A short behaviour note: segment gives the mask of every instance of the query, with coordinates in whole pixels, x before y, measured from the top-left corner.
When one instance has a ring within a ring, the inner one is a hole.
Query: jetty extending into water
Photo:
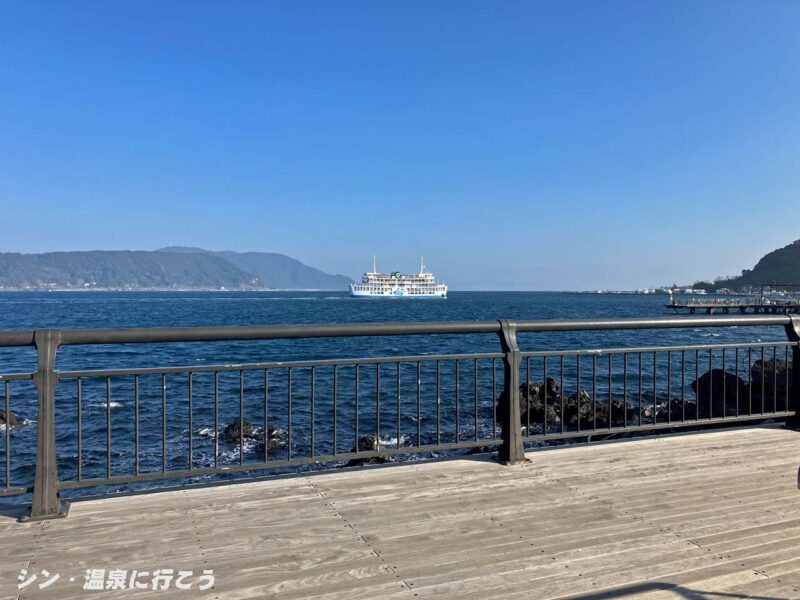
[[[0,598],[84,598],[83,584],[101,582],[97,597],[120,598],[132,590],[108,589],[111,573],[129,587],[164,585],[164,570],[187,573],[183,585],[207,585],[214,599],[254,597],[298,598],[698,598],[713,592],[728,598],[800,598],[800,490],[796,489],[800,449],[796,409],[800,395],[800,315],[729,316],[622,319],[304,325],[300,326],[0,331],[0,347],[35,347],[38,364],[32,372],[0,373],[4,391],[1,496],[20,501],[0,517]],[[498,351],[152,367],[58,369],[57,357],[64,346],[74,362],[81,346],[363,337],[365,355],[372,336],[414,336],[421,344],[432,336],[496,336]],[[523,347],[553,332],[627,331],[731,328],[740,341],[714,344],[625,346],[550,350]],[[35,449],[22,446],[12,413],[28,413],[35,424]],[[188,597],[175,583],[158,597]],[[201,424],[212,417],[210,435],[198,435]],[[758,327],[759,339],[746,339]]]
[[[697,314],[788,314],[800,314],[800,299],[777,300],[760,298],[726,298],[709,298],[681,300],[673,298],[664,306],[678,313]]]

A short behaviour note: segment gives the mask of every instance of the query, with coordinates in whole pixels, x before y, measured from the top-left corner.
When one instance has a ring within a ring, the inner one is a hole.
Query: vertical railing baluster
[[[134,375],[134,470],[136,475],[139,475],[140,471],[140,454],[139,417],[139,374]]]
[[[530,382],[530,357],[526,357],[525,395],[524,393],[527,405],[526,410],[526,435],[530,435],[531,427],[531,413]]]
[[[752,374],[752,346],[748,346],[748,364],[747,368],[750,385],[748,385],[748,415],[752,415],[753,412],[752,407],[753,387]]]
[[[456,358],[455,365],[455,375],[456,387],[455,391],[456,401],[456,409],[455,432],[455,442],[460,443],[460,361]]]
[[[163,373],[161,378],[162,396],[162,472],[166,472],[167,468],[167,377],[166,373]]]
[[[417,432],[417,447],[421,447],[421,366],[420,361],[417,361],[416,366],[416,399],[417,417],[416,422]]]
[[[333,455],[336,456],[338,452],[337,435],[338,407],[338,365],[334,365],[333,370],[333,428]]]
[[[241,466],[244,462],[244,371],[240,369],[239,374],[239,463]]]
[[[564,409],[564,356],[562,353],[560,356],[560,369],[559,386],[559,390],[561,398],[562,412],[562,419],[563,421]],[[579,398],[578,401],[578,429],[580,426],[580,421]]]
[[[610,352],[608,355],[608,428],[611,429],[613,422],[613,413],[612,380],[612,356],[613,356]]]
[[[667,396],[667,422],[671,424],[672,392],[672,352],[668,350],[667,355],[668,359]]]
[[[739,371],[740,371],[739,358],[739,349],[737,346],[735,349],[735,361],[736,365],[735,370],[736,391],[735,395],[736,411],[736,417],[740,417],[739,416],[740,386]]]
[[[543,375],[542,386],[539,392],[542,394],[543,406],[544,409],[543,414],[543,427],[542,434],[547,436],[548,430],[548,424],[547,420],[548,410],[547,385],[547,369],[546,367],[547,357],[543,355]]]
[[[110,377],[106,377],[106,436],[107,466],[106,470],[108,479],[112,475],[111,452],[111,386]]]
[[[595,431],[597,426],[597,380],[596,376],[597,368],[597,355],[593,353],[592,358],[592,430]],[[578,430],[580,430],[580,414],[581,416],[580,406],[578,406]]]
[[[311,438],[311,457],[315,457],[315,385],[316,367],[311,366],[311,412],[310,416]]]
[[[773,413],[777,412],[777,347],[773,346],[773,403]]]
[[[623,399],[623,427],[627,428],[628,424],[627,419],[628,397],[628,353],[623,352]]]
[[[381,450],[380,425],[380,393],[381,389],[380,376],[380,363],[376,363],[375,384],[375,409],[376,413],[375,430],[375,437],[376,449]]]
[[[681,405],[682,415],[681,419],[683,423],[686,419],[685,381],[686,359],[685,350],[681,350]]]
[[[188,424],[189,434],[188,447],[189,469],[191,472],[194,468],[193,453],[193,373],[189,371],[188,376]]]
[[[5,474],[6,488],[11,487],[11,455],[10,418],[10,381],[4,381],[6,426],[4,432],[5,436]]]
[[[288,419],[287,426],[287,459],[291,462],[292,454],[292,368],[288,366],[287,373],[287,415]]]
[[[643,353],[639,351],[638,356],[638,425],[641,426],[642,424],[643,395]]]
[[[765,354],[765,350],[764,346],[761,346],[761,414],[765,414],[765,385],[766,375]]]
[[[788,346],[784,346],[784,360],[786,365],[785,374],[785,378],[784,411],[789,411],[789,389],[790,387],[789,370],[790,363],[789,360]]]
[[[496,371],[496,359],[492,357],[492,438],[495,439],[497,435],[497,410]]]
[[[478,388],[478,363],[477,359],[474,359],[473,364],[474,401],[474,441],[478,442],[478,409],[479,405]]]
[[[400,445],[401,429],[401,380],[400,363],[398,362],[396,366],[397,386],[396,390],[397,396],[397,413],[396,417],[397,421],[396,426],[396,448],[399,449],[401,444]]]
[[[714,419],[713,412],[713,364],[712,351],[710,348],[708,351],[708,365],[709,383],[708,387],[709,401],[709,419]]]
[[[699,361],[700,359],[699,350],[695,350],[695,383],[696,387],[695,396],[696,394],[695,420],[699,422],[700,416],[700,393],[699,370]]]
[[[441,402],[440,393],[440,362],[438,359],[436,362],[436,442],[437,446],[441,444],[441,419],[440,406]]]
[[[78,377],[76,380],[77,418],[77,480],[82,482],[82,378]],[[7,422],[6,427],[7,434],[10,428]],[[6,415],[8,415],[8,405],[6,405]],[[6,386],[8,386],[8,382],[6,382]]]
[[[653,355],[653,425],[657,424],[657,352],[654,352]]]
[[[581,355],[577,353],[576,358],[576,398],[578,399],[577,424],[577,430],[580,431],[581,427],[580,414],[581,416],[580,405],[581,377]],[[545,414],[546,412],[546,403],[545,405]],[[593,403],[594,401],[594,393],[593,395]],[[545,388],[546,391],[546,385]]]
[[[214,465],[216,469],[219,464],[219,387],[219,372],[215,370],[214,373],[213,393],[214,399]]]
[[[355,415],[354,422],[355,444],[355,451],[359,452],[359,398],[360,376],[360,365],[356,364],[355,366],[354,385],[354,408]]]
[[[722,376],[723,384],[722,383],[723,390],[722,415],[723,419],[727,414],[727,369],[726,352],[726,348],[722,348]]]
[[[264,462],[269,462],[269,370],[264,368]]]

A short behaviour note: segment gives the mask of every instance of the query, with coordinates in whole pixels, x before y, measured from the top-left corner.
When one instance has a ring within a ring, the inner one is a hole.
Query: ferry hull
[[[357,291],[351,289],[351,297],[356,298],[367,298],[374,299],[378,298],[389,299],[446,299],[446,292],[437,293],[415,294],[410,294],[403,290],[395,290],[385,293],[374,293]]]

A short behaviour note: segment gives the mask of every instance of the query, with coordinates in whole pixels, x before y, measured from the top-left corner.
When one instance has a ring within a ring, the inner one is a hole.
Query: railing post
[[[516,339],[516,324],[508,320],[499,320],[501,328],[499,335],[504,355],[503,359],[504,371],[504,389],[501,398],[506,404],[502,412],[503,418],[501,423],[502,435],[502,443],[499,449],[498,460],[503,464],[515,464],[526,462],[521,432],[519,378],[520,360],[520,352]]]
[[[788,401],[787,411],[794,411],[795,415],[787,419],[786,423],[787,427],[794,429],[800,429],[800,416],[797,414],[800,407],[800,346],[796,345],[800,343],[800,315],[789,315],[790,323],[786,325],[785,329],[789,341],[795,344],[792,348],[792,375]]]
[[[34,376],[34,382],[38,390],[37,448],[33,497],[30,515],[21,520],[28,521],[51,519],[66,516],[69,506],[60,502],[58,491],[55,427],[55,388],[57,381],[57,375],[55,371],[55,359],[60,340],[60,331],[56,329],[41,329],[34,332],[34,340],[38,357],[38,369]]]

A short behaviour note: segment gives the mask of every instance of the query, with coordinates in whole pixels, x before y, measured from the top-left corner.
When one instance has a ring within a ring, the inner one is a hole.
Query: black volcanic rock
[[[10,410],[7,415],[4,409],[0,409],[0,425],[5,425],[9,427],[14,427],[19,425],[16,415]]]
[[[749,409],[748,405],[749,387],[744,381],[733,373],[716,368],[705,373],[695,380],[691,382],[690,387],[694,391],[697,402],[697,413],[700,418],[731,416],[737,414],[736,400],[738,389],[739,407],[739,414],[747,414]]]

